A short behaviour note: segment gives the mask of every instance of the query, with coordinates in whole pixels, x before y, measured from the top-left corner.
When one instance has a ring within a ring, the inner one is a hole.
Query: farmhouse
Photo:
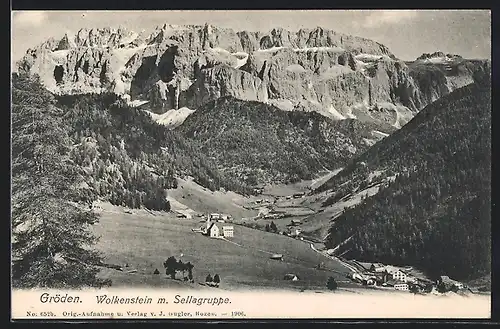
[[[208,235],[213,238],[218,238],[220,235],[220,231],[218,227],[215,223],[212,223],[208,229],[207,230],[207,235]]]
[[[233,237],[234,235],[234,227],[232,226],[223,226],[222,228],[223,232],[223,236],[226,237]]]
[[[385,283],[389,281],[392,277],[391,275],[386,272],[376,272],[375,275],[375,279],[377,283],[378,284],[380,285]]]
[[[296,220],[292,219],[290,225],[293,226],[300,225],[301,223],[301,221],[300,220]]]
[[[393,279],[407,283],[407,277],[406,273],[405,273],[400,270],[393,272],[392,275]]]
[[[221,214],[217,213],[212,213],[209,215],[209,219],[212,220],[216,220],[221,219]]]
[[[373,272],[382,272],[386,271],[386,269],[384,265],[380,263],[373,263],[372,265],[371,263],[370,271]]]
[[[293,198],[300,198],[304,196],[305,194],[305,192],[299,192],[301,193],[297,193],[293,194]]]
[[[437,283],[439,284],[442,283],[446,286],[444,287],[450,287],[455,286],[459,289],[463,289],[464,287],[463,283],[460,282],[452,279],[447,276],[440,276]]]
[[[394,285],[394,289],[404,291],[408,291],[409,289],[409,287],[407,283],[397,283]]]
[[[273,254],[270,258],[274,260],[278,260],[282,261],[283,259],[283,255],[281,254]]]
[[[176,216],[178,218],[183,218],[190,219],[192,218],[191,215],[184,213],[178,212]]]
[[[285,273],[284,280],[297,281],[299,280],[299,277],[297,275],[289,273],[290,274],[286,274]]]
[[[388,273],[393,274],[398,271],[400,271],[400,268],[390,265],[386,265],[385,267],[385,271]]]

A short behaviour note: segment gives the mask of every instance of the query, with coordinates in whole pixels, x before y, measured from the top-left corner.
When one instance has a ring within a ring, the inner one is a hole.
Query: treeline
[[[360,177],[366,179],[366,172],[383,171],[382,178],[397,173],[395,181],[384,184],[377,194],[355,207],[347,210],[332,223],[326,243],[330,249],[346,241],[336,253],[345,257],[369,261],[379,261],[387,263],[419,266],[433,276],[446,275],[459,279],[469,279],[487,274],[491,271],[491,218],[490,214],[491,200],[491,90],[488,81],[482,80],[477,83],[457,90],[428,106],[404,127],[373,147],[354,162],[338,177],[329,182],[329,189],[351,180],[358,182],[352,187],[353,191],[359,188]]]
[[[370,131],[381,128],[374,125],[350,119],[339,121],[334,121],[315,112],[289,111],[282,111],[273,106],[260,102],[239,100],[232,97],[224,97],[206,104],[188,117],[177,130],[191,140],[201,142],[201,150],[206,156],[215,160],[221,170],[249,185],[258,185],[268,183],[286,183],[313,178],[321,171],[327,169],[335,169],[347,163],[351,158],[368,148],[362,138],[372,138]]]

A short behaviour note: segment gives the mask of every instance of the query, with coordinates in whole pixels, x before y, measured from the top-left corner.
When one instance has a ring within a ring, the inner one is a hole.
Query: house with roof
[[[377,283],[377,285],[381,285],[387,282],[391,279],[392,279],[392,275],[384,271],[385,272],[375,272],[375,274],[374,276]]]
[[[223,226],[222,229],[222,233],[224,237],[234,237],[234,228],[231,224],[231,226]]]
[[[394,284],[394,289],[402,291],[407,291],[409,290],[409,286],[408,284],[403,282],[399,282],[399,283]]]
[[[299,277],[297,275],[290,273],[289,274],[285,274],[284,279],[284,280],[297,281],[299,280]]]
[[[283,261],[283,255],[281,254],[273,254],[270,258],[270,259]]]
[[[385,272],[386,270],[386,268],[384,264],[378,263],[372,263],[370,267],[370,271],[373,272]]]
[[[212,238],[216,238],[220,237],[220,230],[218,226],[217,226],[215,222],[213,223],[211,223],[211,224],[207,230],[207,235],[211,237]]]
[[[209,219],[212,220],[216,220],[221,219],[221,214],[217,213],[212,213],[209,215]]]
[[[437,279],[437,284],[444,284],[445,287],[450,290],[454,286],[458,288],[459,289],[463,289],[464,287],[463,283],[460,282],[452,279],[447,276],[440,276],[438,280]]]
[[[392,273],[392,279],[407,283],[407,274],[400,270],[398,270]]]

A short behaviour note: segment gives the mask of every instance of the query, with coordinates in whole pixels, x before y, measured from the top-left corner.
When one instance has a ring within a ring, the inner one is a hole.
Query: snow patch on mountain
[[[280,46],[278,47],[273,47],[266,49],[257,49],[256,52],[264,52],[264,53],[268,52],[272,53],[285,48],[285,47]]]
[[[389,134],[376,130],[374,130],[371,132],[373,136],[377,137],[384,138],[388,136],[389,136]]]
[[[345,50],[344,48],[340,47],[326,47],[322,46],[324,47],[310,47],[296,48],[292,49],[296,52],[312,52],[325,51],[340,52],[344,52]]]
[[[145,100],[135,100],[127,102],[128,105],[133,107],[137,107],[143,105],[147,103],[149,103],[149,101]]]
[[[249,56],[249,54],[245,52],[237,52],[231,54],[236,57],[237,61],[235,68],[239,68],[246,64],[248,60]]]
[[[186,107],[183,107],[177,110],[170,110],[162,114],[157,114],[150,111],[145,110],[153,119],[155,121],[159,124],[166,126],[170,128],[174,128],[182,124],[188,116],[192,114],[196,110],[192,110]]]
[[[341,120],[345,120],[347,118],[344,116],[339,112],[335,109],[333,105],[330,105],[329,109],[327,110],[333,115],[331,116],[335,119]]]
[[[267,103],[276,107],[281,110],[286,111],[290,111],[294,110],[294,103],[287,99],[269,99],[267,102]]]

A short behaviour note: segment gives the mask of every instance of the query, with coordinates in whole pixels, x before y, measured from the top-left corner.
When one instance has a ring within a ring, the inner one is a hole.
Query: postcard
[[[486,10],[204,10],[152,11],[12,11],[11,132],[11,243],[12,319],[310,319],[491,318],[491,12]]]

